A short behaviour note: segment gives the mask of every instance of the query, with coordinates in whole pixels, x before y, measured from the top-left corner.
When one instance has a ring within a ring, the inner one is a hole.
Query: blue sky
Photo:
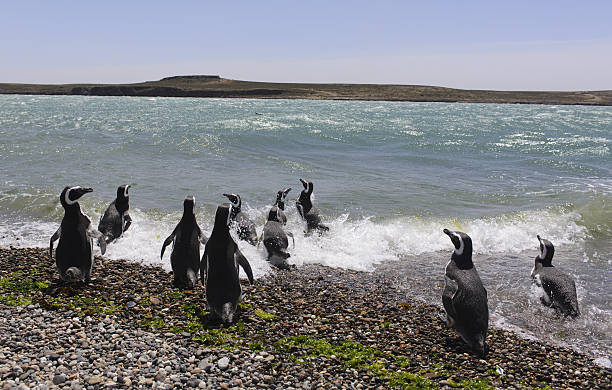
[[[473,89],[532,90],[591,90],[612,89],[612,1],[419,1],[226,1],[222,2],[186,1],[165,2],[147,1],[23,1],[2,1],[0,5],[0,82],[49,83],[92,82],[112,83],[146,81],[179,74],[217,74],[227,78],[256,81],[377,83],[434,85]]]

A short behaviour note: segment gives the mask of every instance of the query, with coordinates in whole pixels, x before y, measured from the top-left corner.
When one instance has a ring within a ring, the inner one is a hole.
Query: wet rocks
[[[596,365],[578,352],[522,339],[511,333],[493,329],[487,339],[492,349],[486,361],[473,357],[462,341],[439,320],[437,307],[414,301],[404,302],[405,294],[395,290],[388,276],[347,271],[315,266],[304,266],[294,271],[278,271],[248,286],[235,323],[230,326],[222,326],[209,319],[201,286],[191,292],[182,292],[172,288],[172,276],[159,268],[96,258],[96,280],[89,286],[63,286],[58,284],[56,272],[43,249],[0,249],[0,383],[9,388],[127,388],[134,387],[215,389],[222,388],[317,389],[415,387],[517,388],[550,386],[554,388],[610,388],[611,371]]]

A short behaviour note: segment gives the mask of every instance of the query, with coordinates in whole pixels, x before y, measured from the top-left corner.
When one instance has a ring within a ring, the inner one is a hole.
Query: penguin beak
[[[538,235],[536,236],[540,243],[541,243],[542,240],[540,236]]]
[[[288,188],[283,191],[286,196],[291,190],[291,188]]]
[[[458,249],[460,246],[459,240],[458,239],[453,232],[448,229],[443,229],[443,233],[444,233],[449,236],[455,248]]]
[[[88,193],[93,192],[93,188],[84,188],[80,187],[82,188],[75,188],[70,191],[68,198],[73,201],[75,201],[81,198],[84,194]]]
[[[308,185],[306,181],[303,179],[301,178],[299,179],[302,184],[303,185],[306,190],[308,186]]]

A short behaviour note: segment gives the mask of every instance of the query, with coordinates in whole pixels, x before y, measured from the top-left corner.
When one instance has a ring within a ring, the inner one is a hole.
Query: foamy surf
[[[316,264],[361,271],[373,271],[376,265],[384,261],[392,261],[409,256],[423,255],[449,249],[448,239],[442,232],[443,228],[464,231],[472,237],[475,254],[516,254],[525,250],[537,248],[535,237],[537,233],[554,242],[557,247],[580,244],[587,236],[584,226],[579,225],[580,215],[576,212],[564,212],[545,210],[474,219],[457,219],[408,217],[388,218],[362,217],[352,218],[347,212],[325,222],[330,228],[329,232],[306,235],[304,223],[294,209],[287,207],[288,222],[285,229],[294,235],[295,247],[290,239],[289,251],[291,255],[288,262],[295,265]],[[164,213],[158,210],[143,211],[133,207],[130,211],[133,221],[131,228],[120,238],[107,247],[106,257],[113,259],[125,259],[145,265],[159,265],[169,270],[169,255],[160,260],[161,244],[172,231],[180,219],[181,213],[177,211]],[[47,247],[49,238],[61,223],[61,217],[55,222],[29,219],[22,216],[16,220],[5,222],[0,228],[0,246]],[[257,278],[270,271],[263,245],[254,247],[242,241],[236,240],[250,262]],[[256,222],[260,236],[269,206],[251,208],[247,206],[244,211]],[[200,209],[197,213],[197,221],[208,236],[213,224],[213,215]],[[88,211],[82,206],[89,215],[93,225],[97,226],[102,210]]]

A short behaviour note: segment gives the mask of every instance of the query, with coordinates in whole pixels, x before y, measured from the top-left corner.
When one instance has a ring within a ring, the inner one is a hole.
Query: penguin
[[[288,269],[289,267],[286,260],[291,256],[287,251],[288,245],[288,236],[292,237],[294,248],[295,246],[295,242],[292,233],[283,231],[283,223],[278,212],[280,207],[273,206],[268,215],[268,219],[263,230],[263,242],[267,252],[267,260],[273,265],[282,269]]]
[[[236,194],[224,194],[222,195],[228,198],[232,206],[232,213],[230,218],[235,224],[236,230],[240,239],[248,242],[253,245],[257,245],[258,237],[255,225],[246,214],[241,211],[241,197]]]
[[[453,327],[460,336],[472,349],[478,356],[485,358],[488,351],[486,339],[488,329],[489,315],[487,297],[487,292],[472,261],[472,240],[467,234],[458,231],[454,232],[444,228],[443,232],[449,236],[455,248],[450,260],[446,266],[445,273],[445,285],[442,296],[443,305],[446,312],[446,322],[448,326]]]
[[[181,219],[169,237],[164,242],[161,251],[160,259],[163,259],[165,248],[173,241],[173,247],[171,257],[171,264],[174,277],[173,286],[183,289],[193,289],[197,284],[200,267],[200,244],[206,244],[207,239],[196,222],[195,211],[195,198],[192,196],[187,196],[184,201],[184,211]]]
[[[201,280],[205,287],[207,303],[212,316],[220,318],[223,323],[228,324],[232,322],[238,303],[241,298],[242,290],[239,278],[239,265],[243,268],[251,285],[253,282],[253,274],[249,263],[242,253],[230,234],[229,226],[231,222],[232,204],[222,204],[217,207],[213,230],[206,244],[200,267],[205,272],[201,272]]]
[[[297,210],[300,215],[307,223],[307,233],[310,233],[314,229],[316,229],[320,232],[330,230],[327,226],[321,224],[321,220],[319,214],[319,210],[312,204],[313,184],[311,181],[299,178],[300,181],[304,187],[296,203]]]
[[[554,247],[551,242],[537,235],[540,245],[540,251],[539,255],[535,257],[535,264],[531,273],[531,277],[537,286],[543,289],[543,294],[540,301],[546,306],[552,307],[566,316],[570,316],[574,318],[578,317],[580,314],[575,284],[574,280],[569,276],[551,264],[554,253]]]
[[[277,196],[276,201],[270,211],[270,213],[274,211],[277,215],[271,217],[269,213],[267,220],[277,220],[285,225],[287,221],[287,218],[284,212],[285,208],[285,201],[288,194],[291,190],[291,188],[285,188],[287,189],[282,189],[277,192]]]
[[[55,241],[60,239],[56,250],[56,265],[62,281],[69,282],[90,282],[93,263],[93,239],[96,238],[102,254],[106,252],[106,242],[103,235],[91,225],[91,219],[81,211],[78,201],[84,194],[92,192],[93,188],[84,188],[80,186],[64,187],[60,195],[60,202],[65,212],[60,226],[50,239],[50,259],[53,260],[53,246]]]
[[[132,220],[129,214],[129,197],[128,192],[131,185],[126,184],[118,187],[116,199],[110,204],[99,221],[98,229],[105,237],[106,243],[108,244],[117,239],[130,227]]]

